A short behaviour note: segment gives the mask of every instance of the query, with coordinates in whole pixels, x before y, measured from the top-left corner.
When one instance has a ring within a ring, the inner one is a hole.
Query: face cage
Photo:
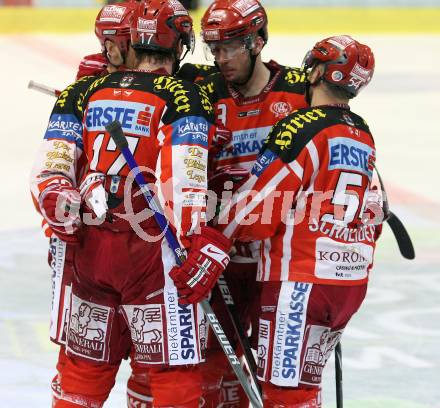
[[[215,52],[215,48],[221,46],[221,51],[222,49],[224,55],[224,59],[229,61],[235,58],[242,53],[248,50],[252,50],[255,46],[254,36],[249,35],[239,38],[234,38],[230,40],[207,42],[203,42],[203,48],[205,57],[207,61],[211,62],[216,61]],[[241,44],[237,45],[233,45],[233,43],[241,40]]]

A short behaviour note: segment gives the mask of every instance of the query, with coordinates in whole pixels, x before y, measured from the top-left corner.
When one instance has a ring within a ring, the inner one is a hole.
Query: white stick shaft
[[[54,97],[58,97],[59,96],[61,92],[60,91],[50,87],[43,84],[37,83],[32,80],[28,82],[28,87],[29,89],[33,89],[43,93]]]

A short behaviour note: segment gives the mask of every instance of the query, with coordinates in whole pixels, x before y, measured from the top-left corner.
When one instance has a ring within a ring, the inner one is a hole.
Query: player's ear
[[[109,40],[106,40],[104,43],[105,48],[106,52],[107,58],[110,59],[114,52],[114,48],[115,46],[113,42]]]
[[[179,59],[180,59],[183,52],[183,43],[182,39],[179,39],[179,40],[176,47],[176,54],[178,58]]]
[[[263,39],[262,37],[257,35],[254,40],[254,46],[252,50],[254,56],[255,55],[259,55],[261,52],[265,44]]]
[[[317,64],[319,65],[315,65],[311,70],[309,74],[309,81],[312,85],[317,83],[324,73],[325,69],[323,64]]]

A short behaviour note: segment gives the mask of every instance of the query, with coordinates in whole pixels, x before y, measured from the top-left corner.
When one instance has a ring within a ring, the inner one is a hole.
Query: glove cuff
[[[232,246],[232,241],[224,235],[219,231],[211,227],[207,226],[202,226],[200,229],[200,235],[218,246],[220,248],[226,253],[228,253]]]

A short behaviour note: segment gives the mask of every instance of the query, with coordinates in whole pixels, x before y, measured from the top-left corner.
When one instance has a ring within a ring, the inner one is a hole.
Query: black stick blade
[[[121,150],[128,147],[128,143],[126,138],[123,132],[121,124],[118,120],[116,120],[105,126],[106,129],[109,133],[111,137],[114,141],[118,148]]]
[[[406,229],[401,221],[394,213],[390,212],[390,216],[387,221],[395,237],[400,251],[403,257],[407,259],[411,260],[415,258],[415,252],[413,244],[409,235]]]

